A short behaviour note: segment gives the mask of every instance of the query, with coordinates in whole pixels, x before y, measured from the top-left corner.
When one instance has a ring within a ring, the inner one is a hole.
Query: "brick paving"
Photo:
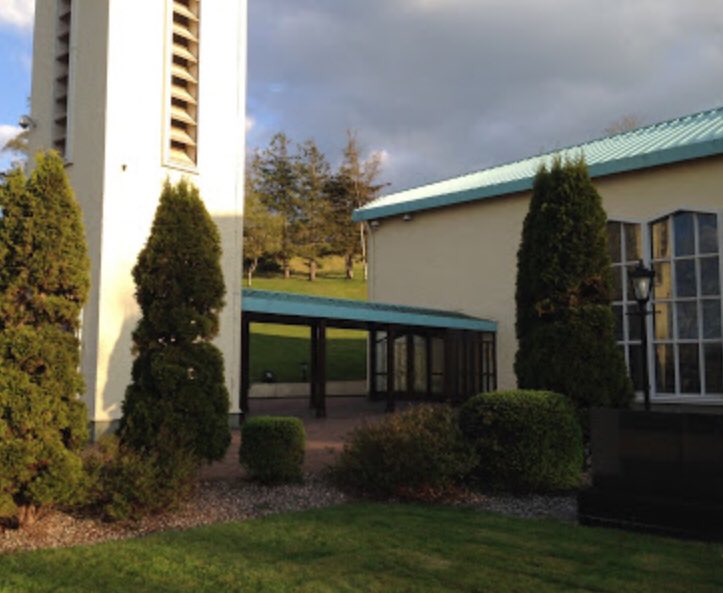
[[[309,398],[252,399],[250,403],[251,416],[266,415],[284,415],[298,417],[304,422],[307,442],[304,466],[304,471],[308,473],[318,473],[331,464],[342,448],[344,437],[354,428],[362,423],[377,422],[385,416],[385,401],[372,402],[367,397],[327,397],[327,418],[315,418],[315,411],[309,408]],[[233,480],[244,476],[244,471],[241,467],[238,458],[240,442],[240,432],[236,429],[232,434],[232,442],[224,459],[202,469],[201,480]]]

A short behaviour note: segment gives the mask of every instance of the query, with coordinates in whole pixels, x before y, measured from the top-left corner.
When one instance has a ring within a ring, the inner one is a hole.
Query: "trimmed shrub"
[[[515,370],[520,388],[551,390],[568,396],[578,409],[583,426],[587,426],[587,412],[591,406],[626,406],[632,399],[633,391],[622,354],[615,342],[613,317],[610,305],[610,261],[607,245],[606,217],[600,197],[592,183],[583,158],[564,162],[558,157],[549,168],[541,167],[536,176],[528,213],[525,219],[518,259],[516,294],[516,332],[519,347],[516,355]]]
[[[0,179],[0,518],[21,525],[33,523],[42,507],[72,503],[77,497],[83,476],[80,452],[87,439],[87,411],[80,397],[85,388],[79,369],[80,350],[77,336],[82,308],[86,300],[90,283],[89,265],[81,212],[69,183],[62,160],[55,152],[37,155],[37,165],[28,180],[19,169]]]
[[[479,456],[479,463],[473,475],[481,484],[496,488],[518,491],[556,491],[576,488],[580,484],[583,461],[582,433],[573,407],[565,397],[557,393],[542,391],[519,390],[480,394],[470,399],[461,406],[459,414],[459,425],[464,436],[475,448]]]
[[[116,436],[103,437],[86,456],[85,469],[87,478],[86,495],[86,505],[98,509],[106,520],[115,521],[138,520],[147,515],[172,510],[189,496],[194,485],[197,466],[196,458],[183,450],[172,451],[170,457],[142,454],[126,446],[122,446]]]
[[[219,332],[219,311],[223,308],[225,287],[220,264],[221,248],[219,234],[195,187],[184,181],[174,186],[167,182],[163,190],[148,241],[139,255],[133,274],[136,285],[136,297],[143,313],[133,334],[135,359],[132,370],[132,380],[126,391],[119,434],[122,442],[139,452],[162,457],[182,448],[201,460],[212,461],[223,458],[231,440],[228,422],[229,398],[225,384],[222,354],[211,341]]]
[[[300,419],[292,417],[268,416],[260,416],[247,419],[242,426],[241,432],[240,461],[252,478],[265,483],[279,483],[301,481],[306,441],[304,426]]]
[[[361,494],[377,498],[392,497],[415,500],[431,500],[448,495],[452,489],[462,483],[465,476],[477,464],[477,458],[472,448],[465,443],[458,426],[455,412],[447,405],[421,404],[388,416],[378,423],[362,425],[351,433],[337,462],[332,469],[332,476],[342,488]]]

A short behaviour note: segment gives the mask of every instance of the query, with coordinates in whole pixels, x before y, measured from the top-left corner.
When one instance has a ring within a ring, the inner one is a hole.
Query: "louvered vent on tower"
[[[53,147],[62,155],[66,155],[67,147],[68,123],[68,104],[70,69],[70,45],[72,0],[57,0],[57,18],[54,72],[55,73],[54,84],[53,129],[52,137]]]
[[[197,159],[198,98],[199,18],[199,8],[200,0],[173,0],[170,108],[169,160],[173,163],[189,166],[195,166]]]

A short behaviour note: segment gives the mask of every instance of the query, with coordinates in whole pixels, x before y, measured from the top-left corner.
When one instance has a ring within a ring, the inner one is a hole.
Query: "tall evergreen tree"
[[[308,140],[301,148],[301,155],[299,161],[299,168],[300,216],[297,235],[298,246],[298,253],[306,262],[309,270],[308,277],[310,281],[315,281],[319,261],[330,249],[331,222],[330,218],[331,210],[327,194],[330,172],[330,167],[324,156],[319,150],[313,140]]]
[[[606,217],[600,198],[591,181],[583,158],[566,162],[556,158],[549,171],[543,166],[536,175],[529,211],[524,222],[522,240],[518,255],[516,299],[517,310],[516,331],[519,346],[515,366],[519,387],[524,388],[545,389],[567,394],[577,406],[584,421],[588,407],[600,405],[622,406],[630,402],[632,389],[623,358],[615,342],[613,314],[610,305],[610,262],[607,248]]]
[[[21,525],[33,522],[40,508],[73,500],[82,477],[82,465],[79,453],[87,438],[87,411],[80,398],[85,386],[79,370],[79,331],[80,314],[89,290],[89,264],[80,209],[75,200],[61,158],[53,152],[38,155],[36,167],[28,180],[20,170],[12,171],[0,186],[0,377],[0,517],[15,517]]]
[[[197,189],[184,181],[175,186],[167,182],[162,193],[149,238],[133,270],[137,297],[142,316],[133,334],[135,358],[132,370],[132,381],[126,392],[120,429],[121,441],[141,452],[188,451],[198,459],[211,461],[222,458],[230,441],[228,422],[229,399],[224,379],[222,354],[210,341],[219,332],[219,313],[224,304],[225,287],[220,264],[221,247],[218,231],[201,200]]]
[[[382,158],[380,153],[374,153],[364,161],[362,157],[356,134],[348,130],[347,135],[347,143],[344,149],[342,164],[330,183],[329,194],[332,205],[335,230],[334,237],[334,251],[344,256],[347,280],[353,278],[353,265],[355,257],[361,255],[365,280],[367,277],[367,246],[366,227],[364,223],[356,225],[350,221],[353,211],[376,198],[384,185],[377,182],[381,170]]]
[[[283,222],[279,253],[285,279],[290,277],[290,263],[292,258],[298,254],[298,243],[296,235],[298,228],[300,212],[298,156],[290,152],[291,143],[284,133],[277,133],[272,138],[268,148],[255,157],[254,167],[257,171],[255,190],[262,201],[271,212],[280,216]]]
[[[258,267],[260,259],[264,257],[275,257],[280,249],[283,222],[278,214],[270,211],[261,201],[255,189],[255,172],[253,166],[247,167],[244,216],[243,254],[247,267],[248,286],[252,286],[253,275]]]

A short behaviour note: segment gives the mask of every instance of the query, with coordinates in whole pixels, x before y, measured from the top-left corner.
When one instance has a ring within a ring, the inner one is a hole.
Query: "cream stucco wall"
[[[498,321],[498,384],[501,389],[513,388],[516,384],[513,368],[516,349],[514,299],[516,275],[516,259],[523,223],[529,205],[530,191],[456,206],[412,213],[409,222],[398,216],[381,219],[378,228],[371,233],[369,251],[370,261],[369,300],[442,308]],[[596,179],[594,183],[603,199],[603,205],[610,219],[637,221],[650,221],[679,209],[692,209],[717,212],[723,210],[723,156]]]
[[[206,206],[220,230],[223,250],[222,266],[227,287],[226,306],[221,316],[221,332],[216,341],[224,354],[227,386],[231,397],[232,413],[239,412],[241,262],[246,64],[246,0],[217,0],[201,2],[198,164],[193,170],[167,166],[165,156],[168,100],[170,0],[73,0],[73,21],[71,35],[71,71],[67,160],[70,179],[83,210],[92,265],[92,293],[84,312],[82,334],[82,366],[87,386],[86,400],[91,420],[103,424],[118,419],[131,368],[131,332],[138,320],[131,270],[148,235],[164,179],[175,181],[184,176],[199,187]],[[37,126],[31,137],[31,148],[38,151],[51,145],[50,131],[55,17],[55,1],[37,2],[34,50],[32,114]]]

